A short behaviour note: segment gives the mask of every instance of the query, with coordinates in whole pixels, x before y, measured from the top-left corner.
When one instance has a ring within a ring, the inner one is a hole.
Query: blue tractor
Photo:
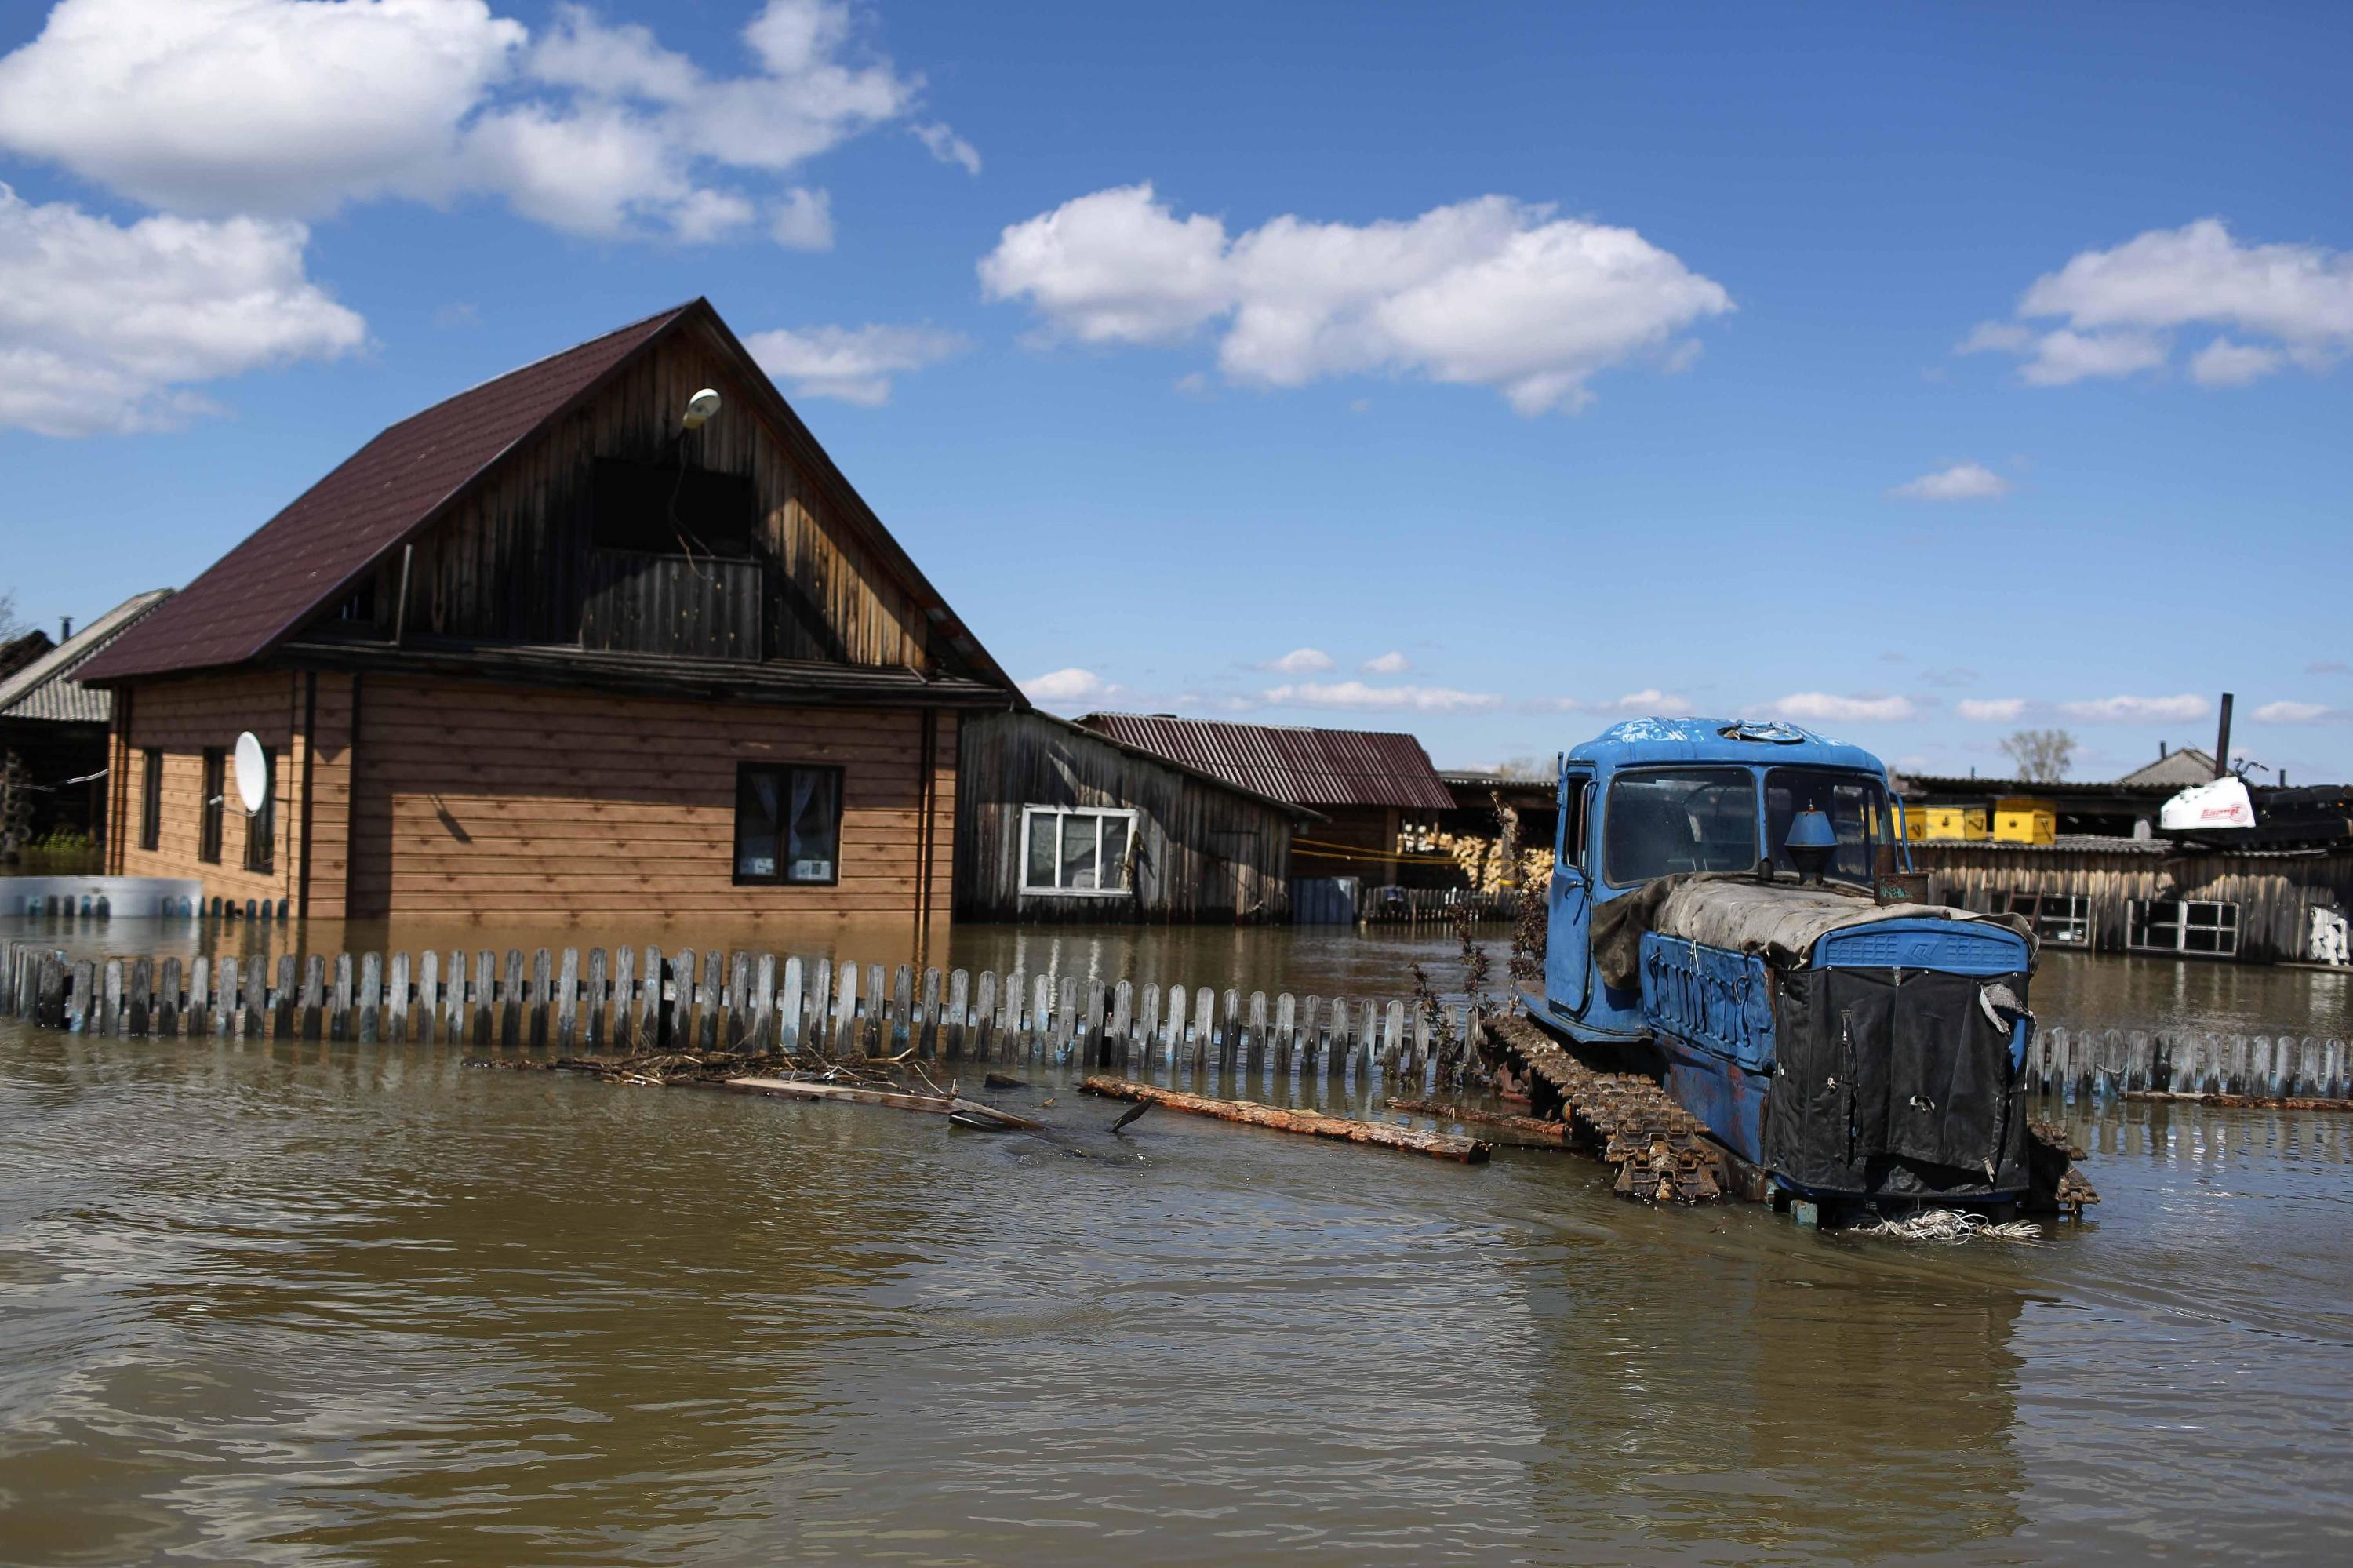
[[[1926,1203],[2003,1209],[2026,1199],[2039,1179],[2022,1065],[2033,1026],[2026,999],[2037,948],[2024,923],[1926,905],[1891,806],[1884,767],[1869,752],[1786,725],[1689,718],[1645,718],[1622,723],[1563,756],[1543,994],[1527,998],[1530,1015],[1583,1060],[1648,1074],[1721,1144],[1788,1194],[1843,1208]]]

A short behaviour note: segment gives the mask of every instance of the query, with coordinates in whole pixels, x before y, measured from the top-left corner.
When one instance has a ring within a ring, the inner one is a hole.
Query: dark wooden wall
[[[2189,899],[2236,903],[2240,907],[2240,959],[2259,963],[2304,959],[2311,908],[2353,909],[2353,850],[2307,854],[2155,853],[1931,843],[1913,844],[1914,863],[1930,872],[1930,899],[1986,913],[2006,908],[2010,893],[2081,895],[2089,897],[2094,951],[2124,952],[2128,903],[2137,899]]]
[[[1287,918],[1289,908],[1288,871],[1293,820],[1289,812],[1140,756],[1036,713],[968,716],[963,726],[955,861],[956,912],[964,917],[988,920],[1190,922]],[[1127,807],[1138,810],[1134,885],[1125,898],[1023,895],[1020,891],[1023,808],[1029,805]]]
[[[622,602],[640,621],[658,606],[665,626],[706,614],[721,620],[702,645],[691,627],[679,647],[645,650],[930,669],[938,663],[926,617],[848,519],[849,507],[765,420],[720,346],[693,325],[660,344],[417,542],[410,569],[406,633],[554,645],[579,643],[593,591],[601,586],[611,601],[613,560],[599,560],[589,535],[594,463],[598,457],[663,465],[678,464],[750,478],[756,498],[755,572],[697,555],[702,579],[681,603],[677,575],[651,577]],[[375,635],[389,636],[398,611],[401,552],[390,552],[348,612]],[[698,431],[680,436],[677,425],[689,397],[705,386],[723,393],[723,410]],[[701,605],[693,596],[758,594],[758,604]]]

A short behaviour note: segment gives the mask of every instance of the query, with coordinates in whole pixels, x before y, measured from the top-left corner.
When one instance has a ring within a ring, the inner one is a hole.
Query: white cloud
[[[30,205],[0,184],[0,425],[62,436],[168,427],[212,408],[189,386],[302,358],[330,358],[358,349],[365,340],[364,322],[306,278],[306,230],[300,223],[241,218],[215,221],[156,216],[123,227],[66,204]]]
[[[828,191],[797,187],[787,191],[773,213],[769,231],[776,242],[788,249],[813,251],[831,250],[835,238]]]
[[[1653,687],[1630,693],[1614,699],[1594,700],[1573,697],[1541,698],[1524,705],[1530,711],[1538,712],[1590,714],[1599,715],[1670,715],[1688,714],[1694,705],[1685,695]]]
[[[1919,716],[1919,708],[1908,698],[1899,695],[1849,696],[1819,692],[1790,694],[1772,703],[1754,705],[1746,711],[1748,716],[1839,722],[1884,722],[1909,721]]]
[[[1976,722],[2013,722],[2022,715],[2027,706],[2026,699],[2019,698],[1999,698],[1995,699],[1962,699],[1956,706],[1961,718]]]
[[[1493,195],[1433,209],[1414,219],[1354,226],[1282,216],[1229,239],[1223,222],[1201,213],[1180,218],[1146,184],[1093,192],[1007,229],[978,269],[988,299],[1026,299],[1051,334],[1092,344],[1173,344],[1221,321],[1217,359],[1229,381],[1263,387],[1294,387],[1325,376],[1373,373],[1418,374],[1440,382],[1495,387],[1523,415],[1584,404],[1592,375],[1645,353],[1674,362],[1678,332],[1733,307],[1725,290],[1630,230],[1554,217],[1551,209]]]
[[[892,375],[911,372],[964,352],[968,343],[959,334],[922,327],[869,324],[853,328],[828,325],[799,331],[778,329],[751,334],[744,343],[762,367],[800,397],[829,397],[870,407],[884,404],[891,393]]]
[[[1935,501],[1996,499],[2008,493],[2012,487],[2009,480],[1976,462],[1961,462],[1893,487],[1887,493],[1894,497]]]
[[[1391,651],[1365,661],[1360,667],[1362,673],[1393,675],[1405,673],[1411,668],[1410,662],[1402,652]]]
[[[911,127],[912,132],[938,162],[962,166],[969,175],[977,175],[982,172],[982,160],[976,149],[944,123],[918,123]]]
[[[1020,683],[1024,693],[1034,701],[1041,703],[1079,703],[1108,695],[1119,688],[1104,682],[1094,673],[1080,667],[1065,667]]]
[[[1443,688],[1407,685],[1377,688],[1354,680],[1334,683],[1285,684],[1265,691],[1262,699],[1266,705],[1362,710],[1407,710],[1423,712],[1463,712],[1490,710],[1503,705],[1501,696]]]
[[[1320,650],[1310,647],[1301,647],[1275,659],[1261,663],[1258,668],[1278,673],[1295,675],[1329,672],[1335,668],[1335,662],[1330,655]]]
[[[2018,305],[2016,321],[1981,324],[1959,347],[1961,352],[1999,351],[2026,355],[2021,376],[2034,385],[2060,385],[2094,376],[2122,376],[2158,368],[2168,361],[2176,331],[2207,325],[2268,341],[2251,344],[2219,335],[2190,361],[2193,378],[2209,387],[2241,385],[2272,373],[2290,360],[2314,371],[2326,369],[2353,346],[2353,253],[2312,245],[2241,243],[2219,218],[2204,218],[2172,230],[2148,230],[2110,249],[2084,251],[2030,286]],[[2055,328],[2027,324],[2037,321],[2064,323]]]
[[[2309,723],[2326,717],[2332,711],[2325,705],[2288,700],[2282,700],[2264,705],[2255,709],[2250,716],[2257,722],[2289,724]]]
[[[2209,700],[2200,694],[2182,694],[2159,696],[2120,695],[2061,704],[2062,711],[2072,717],[2089,722],[2186,721],[2202,718],[2211,711]]]
[[[765,200],[744,176],[780,174],[915,109],[923,83],[879,56],[860,58],[843,0],[768,0],[742,30],[754,69],[715,77],[637,24],[610,24],[584,5],[560,5],[542,37],[472,0],[60,0],[38,36],[0,61],[0,148],[47,160],[150,206],[195,213],[314,217],[349,202],[395,196],[440,202],[469,195],[501,196],[521,215],[567,231],[602,237],[659,232],[692,243],[744,230]]]
[[[2191,359],[2191,376],[2202,386],[2216,387],[2245,385],[2279,370],[2287,359],[2282,349],[2237,343],[2219,336]]]

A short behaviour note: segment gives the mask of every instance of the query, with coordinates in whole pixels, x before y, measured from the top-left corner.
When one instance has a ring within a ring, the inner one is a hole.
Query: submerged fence
[[[1481,1020],[1464,1005],[1436,1011],[1403,999],[1334,998],[1026,974],[883,966],[713,949],[667,954],[656,947],[496,953],[335,954],[74,960],[40,942],[0,941],[0,1013],[62,1029],[111,1036],[444,1043],[487,1048],[625,1054],[710,1049],[969,1062],[1061,1061],[1084,1065],[1419,1074],[1480,1043]],[[2345,1040],[2307,1035],[2057,1029],[2037,1034],[2025,1066],[2032,1086],[2073,1099],[2148,1090],[2326,1099],[2353,1097]]]
[[[1480,1038],[1478,1019],[1458,1005],[1444,1021],[1406,1001],[1277,994],[988,971],[923,969],[760,954],[631,948],[576,949],[473,953],[360,954],[252,957],[79,959],[35,942],[0,942],[0,1012],[51,1027],[111,1036],[437,1042],[489,1048],[619,1054],[719,1049],[871,1059],[912,1054],[916,1059],[977,1062],[1045,1060],[1107,1066],[1153,1064],[1187,1067],[1420,1071]]]

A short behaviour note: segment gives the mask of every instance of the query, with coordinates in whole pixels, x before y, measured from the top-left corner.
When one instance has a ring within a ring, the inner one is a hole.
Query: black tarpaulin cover
[[[2023,975],[1989,980],[1931,971],[1834,968],[1781,972],[1776,1015],[1777,1064],[1765,1113],[1764,1150],[1769,1168],[1805,1188],[1835,1192],[1954,1196],[2025,1189],[2027,1137],[2023,1077],[2011,1070],[2009,1034],[1979,1003],[1980,991],[2000,983],[2023,993]]]

